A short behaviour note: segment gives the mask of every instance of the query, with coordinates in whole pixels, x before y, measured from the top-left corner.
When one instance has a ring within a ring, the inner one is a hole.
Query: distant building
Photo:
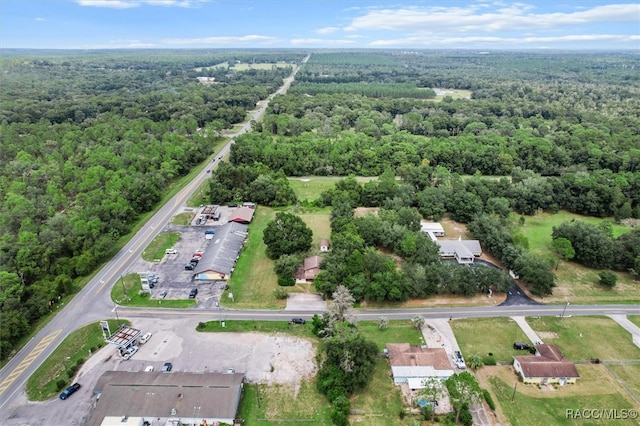
[[[440,237],[445,236],[445,231],[441,224],[436,222],[421,222],[421,232],[427,234],[431,239],[435,241],[437,239],[434,237]]]
[[[397,386],[405,382],[410,390],[423,389],[425,379],[434,378],[445,380],[454,374],[451,363],[444,348],[429,348],[418,346],[412,346],[407,343],[402,343],[398,344],[388,344],[386,346],[394,382]]]
[[[320,266],[323,260],[323,258],[319,256],[313,256],[311,257],[305,258],[303,263],[294,274],[294,277],[298,283],[305,283],[313,281],[320,271]]]
[[[580,377],[575,364],[571,361],[565,358],[559,349],[555,346],[548,344],[540,344],[536,346],[536,354],[527,356],[515,356],[513,365],[515,370],[520,376],[524,383],[532,383],[543,384],[556,383],[562,385],[573,383]]]
[[[197,77],[198,82],[204,84],[210,84],[214,82],[215,81],[215,77]]]
[[[330,248],[330,244],[328,239],[321,239],[319,243],[319,246],[320,252],[328,252]]]
[[[234,424],[237,414],[243,388],[244,373],[224,373],[148,372],[106,371],[98,380],[93,392],[98,395],[88,423],[89,426],[134,425],[161,426],[183,424],[206,424],[211,425],[219,423]]]

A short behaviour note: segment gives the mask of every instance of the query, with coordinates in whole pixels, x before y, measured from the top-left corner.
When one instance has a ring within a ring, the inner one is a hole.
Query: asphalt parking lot
[[[201,209],[186,209],[195,213],[191,226],[184,226],[168,225],[163,232],[180,232],[180,239],[172,248],[176,250],[177,254],[167,254],[153,262],[148,262],[141,258],[138,259],[130,273],[151,274],[158,276],[158,283],[150,290],[152,299],[157,299],[160,305],[162,299],[188,299],[191,288],[198,287],[197,303],[196,307],[207,308],[215,307],[222,295],[227,284],[225,280],[215,281],[198,281],[193,279],[193,271],[185,270],[184,266],[192,259],[194,252],[207,250],[208,246],[213,240],[205,238],[205,230],[215,230],[227,222],[234,208],[224,206],[219,208],[222,213],[219,221],[209,220],[199,225],[195,225],[195,221],[201,217],[200,213]]]

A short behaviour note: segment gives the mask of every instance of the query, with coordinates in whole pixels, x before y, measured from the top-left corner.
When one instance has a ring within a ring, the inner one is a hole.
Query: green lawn
[[[632,322],[639,327],[640,327],[640,315],[628,315],[627,318]]]
[[[621,380],[626,387],[627,391],[633,394],[640,405],[640,363],[635,364],[609,364],[605,366],[614,373],[614,378],[616,375],[618,379]]]
[[[286,424],[305,425],[330,425],[330,404],[316,389],[314,380],[303,382],[299,389],[280,385],[270,386],[263,384],[245,384],[239,410],[239,417],[244,419],[246,425],[262,425],[266,426]]]
[[[526,385],[518,383],[511,367],[504,366],[492,368],[491,376],[480,382],[487,383],[498,406],[498,410],[512,426],[549,425],[638,425],[637,420],[609,419],[572,419],[567,416],[567,409],[615,409],[619,412],[623,409],[630,410],[638,407],[609,373],[603,365],[579,365],[578,370],[581,376],[577,384],[560,387],[540,389],[534,385]]]
[[[276,210],[260,205],[256,210],[252,222],[249,227],[249,235],[228,285],[233,289],[234,302],[227,302],[226,297],[222,299],[224,304],[231,308],[244,309],[284,309],[285,301],[276,299],[273,292],[277,287],[277,277],[273,268],[273,261],[266,256],[266,247],[263,241],[263,232],[267,225],[275,216]]]
[[[567,317],[563,319],[556,317],[543,317],[537,318],[527,317],[527,321],[533,330],[537,332],[543,341],[558,346],[567,358],[573,360],[588,360],[598,358],[602,360],[625,360],[640,359],[640,348],[634,345],[630,334],[611,319],[607,317],[593,316],[581,316],[579,317]]]
[[[166,255],[165,250],[173,247],[180,238],[180,232],[164,232],[157,235],[145,249],[142,254],[143,259],[149,262],[159,261]]]
[[[578,220],[594,224],[598,224],[604,221],[611,223],[614,237],[616,237],[631,230],[630,228],[615,224],[611,218],[599,218],[579,215],[565,211],[561,211],[553,214],[548,213],[532,216],[526,216],[525,224],[519,228],[523,235],[526,236],[529,242],[529,249],[534,252],[545,254],[549,252],[548,249],[552,241],[552,228],[572,220]]]
[[[333,176],[329,177],[323,176],[307,176],[305,177],[292,177],[288,178],[291,187],[294,191],[299,200],[313,201],[319,198],[320,194],[325,191],[334,187],[336,182],[345,178],[340,176]],[[356,180],[361,183],[376,179],[378,177],[356,177]]]
[[[313,232],[311,251],[314,252],[319,252],[319,242],[321,238],[330,239],[331,234],[330,221],[331,207],[320,209],[306,209],[300,212],[292,211],[292,212],[300,217]]]
[[[351,411],[359,414],[350,414],[349,419],[352,425],[375,426],[380,426],[404,424],[408,423],[409,419],[401,421],[399,417],[400,410],[403,410],[403,403],[399,387],[394,386],[391,374],[389,364],[386,359],[377,359],[375,365],[372,378],[366,388],[351,397]]]
[[[184,213],[180,213],[174,216],[171,221],[172,224],[180,226],[188,226],[193,218],[195,213],[191,212],[186,212]]]
[[[463,354],[467,359],[472,355],[478,355],[482,357],[487,357],[491,352],[497,362],[501,362],[512,363],[514,355],[522,355],[527,353],[513,349],[513,342],[520,342],[531,343],[517,323],[510,318],[475,318],[469,319],[454,320],[450,322],[458,343]]]
[[[54,397],[64,388],[70,385],[74,380],[77,370],[85,360],[90,351],[95,352],[106,344],[104,340],[99,321],[85,326],[69,334],[53,352],[28,379],[26,385],[26,391],[28,399],[34,401],[43,401]],[[108,320],[111,332],[117,330],[120,324],[114,319]],[[57,385],[58,380],[62,386]],[[122,322],[128,323],[128,321],[119,321]]]
[[[545,302],[556,303],[562,303],[569,301],[576,303],[640,303],[640,285],[633,281],[628,273],[618,273],[618,282],[615,288],[611,290],[605,289],[598,284],[598,270],[587,268],[574,262],[567,262],[561,261],[556,272],[555,270],[557,287],[553,291],[553,295],[545,298]],[[530,250],[541,255],[553,257],[549,249],[552,239],[552,228],[568,221],[579,220],[593,224],[597,224],[605,221],[611,223],[614,237],[630,231],[630,228],[615,224],[611,218],[599,218],[577,215],[564,210],[554,214],[544,213],[534,216],[527,216],[524,225],[518,229],[528,240]]]
[[[424,340],[421,332],[415,328],[411,320],[394,320],[388,322],[388,327],[382,331],[379,327],[378,321],[362,321],[358,322],[358,328],[364,337],[376,344],[380,353],[385,348],[387,343],[408,343],[412,345],[424,345]]]
[[[150,294],[146,292],[141,292],[141,287],[140,276],[134,273],[121,277],[114,285],[111,290],[111,299],[116,303],[123,306],[176,308],[187,308],[195,305],[195,299],[166,299],[158,300],[150,298]]]

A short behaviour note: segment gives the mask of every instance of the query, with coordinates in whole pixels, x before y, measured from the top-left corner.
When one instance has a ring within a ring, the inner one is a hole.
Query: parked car
[[[124,353],[123,358],[124,360],[128,360],[138,351],[139,347],[137,346],[132,346]]]
[[[147,372],[152,372],[154,371],[154,367],[151,365],[150,365],[146,367],[144,371]]]
[[[190,290],[189,297],[190,298],[194,298],[196,297],[198,293],[198,289],[197,288],[193,288]]]
[[[192,265],[197,265],[199,263],[200,259],[201,258],[192,258],[189,263],[194,264]]]
[[[164,299],[167,295],[167,291],[166,290],[161,292],[160,291],[159,297],[160,295],[160,298]]]
[[[60,395],[59,397],[61,400],[65,400],[80,389],[81,385],[79,383],[75,383],[65,389]]]
[[[203,254],[204,253],[198,252],[197,252],[192,255],[192,258],[198,258],[198,259],[202,258]]]
[[[186,264],[184,267],[185,270],[194,270],[195,266],[193,263],[188,263],[190,264]]]
[[[168,362],[164,363],[162,368],[162,372],[170,372],[172,369],[172,364],[173,363]]]
[[[152,334],[153,333],[147,332],[140,338],[139,342],[140,344],[144,344],[151,338]]]
[[[178,253],[177,250],[173,249],[166,249],[165,252],[167,254],[176,254]]]
[[[297,318],[292,318],[291,323],[296,324],[305,324],[306,322],[306,320],[302,318],[299,318],[295,317]]]
[[[453,360],[455,365],[460,369],[466,369],[466,364],[462,355],[460,351],[454,351],[453,356]]]
[[[529,344],[521,342],[516,342],[513,344],[513,348],[517,350],[529,350],[531,346]]]

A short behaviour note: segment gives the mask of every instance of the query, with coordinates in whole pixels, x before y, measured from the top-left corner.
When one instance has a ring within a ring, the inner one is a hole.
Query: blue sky
[[[370,48],[461,49],[640,49],[640,2],[636,0],[603,1],[595,0],[556,0],[394,1],[371,0],[339,1],[291,0],[287,1],[185,0],[0,0],[0,48],[75,48],[79,49],[130,48]]]

